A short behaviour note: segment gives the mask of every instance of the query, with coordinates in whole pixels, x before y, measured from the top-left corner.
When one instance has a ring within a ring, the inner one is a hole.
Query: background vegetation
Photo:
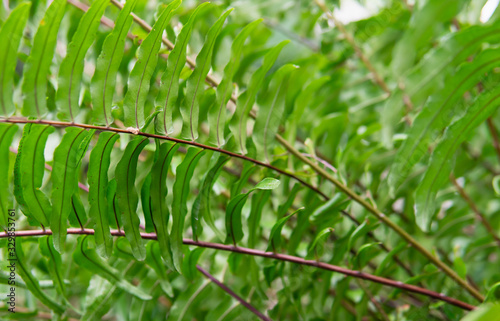
[[[500,145],[498,137],[500,29],[498,1],[472,0],[350,2],[352,10],[340,9],[337,1],[216,1],[210,4],[193,1],[97,0],[85,3],[75,0],[3,1],[0,7],[0,214],[2,259],[0,319],[31,320],[391,320],[497,320],[500,310],[500,237]],[[5,261],[16,256],[16,314],[9,312],[10,272]],[[8,235],[15,230],[16,240]]]

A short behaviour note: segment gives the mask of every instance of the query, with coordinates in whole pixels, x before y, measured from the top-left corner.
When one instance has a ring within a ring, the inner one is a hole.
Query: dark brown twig
[[[474,310],[476,307],[467,303],[454,298],[449,297],[444,294],[433,291],[413,285],[377,276],[360,271],[352,270],[322,262],[312,260],[308,260],[298,257],[289,255],[263,251],[241,247],[236,247],[229,245],[199,241],[194,241],[190,239],[184,239],[182,243],[189,245],[249,255],[284,261],[302,265],[310,266],[366,280],[402,290],[419,294],[439,300],[469,311]],[[15,236],[20,237],[51,235],[51,230],[46,229],[44,230],[28,230],[16,231]],[[87,229],[71,228],[67,230],[67,234],[84,235],[94,235],[94,229]],[[143,239],[157,240],[157,235],[153,233],[140,233]],[[124,237],[125,233],[123,231],[111,230],[111,235]],[[8,233],[0,232],[0,238],[9,237]]]

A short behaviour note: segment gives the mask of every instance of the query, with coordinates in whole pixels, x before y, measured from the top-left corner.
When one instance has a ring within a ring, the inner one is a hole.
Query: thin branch
[[[298,257],[285,254],[281,254],[234,246],[200,241],[194,241],[190,239],[184,239],[182,243],[189,245],[249,255],[256,256],[310,266],[362,279],[402,290],[419,294],[439,300],[448,303],[466,310],[473,310],[477,307],[454,298],[449,297],[444,294],[435,292],[424,288],[377,276],[360,271],[352,270],[337,266],[313,260],[308,260]],[[22,237],[51,235],[52,231],[47,229],[45,230],[23,230],[14,232],[16,237]],[[67,234],[84,235],[94,235],[94,229],[85,229],[71,228],[67,230]],[[140,233],[143,239],[157,240],[157,235],[153,233]],[[124,231],[111,230],[111,235],[116,236],[125,237]],[[0,232],[0,238],[5,238],[9,236],[6,232]]]
[[[285,148],[295,156],[315,170],[320,175],[331,182],[344,193],[367,210],[383,223],[393,230],[435,265],[467,291],[475,298],[479,301],[484,301],[484,296],[474,288],[465,280],[460,277],[457,273],[429,251],[419,242],[415,239],[405,230],[397,224],[392,221],[383,213],[361,197],[348,187],[331,175],[325,170],[297,151],[283,138],[279,134],[277,137]]]
[[[222,289],[228,294],[234,298],[254,314],[260,318],[262,320],[267,321],[271,321],[271,319],[259,311],[249,303],[247,302],[228,287],[226,285],[219,281],[208,272],[202,268],[198,265],[196,265],[196,268],[206,277]]]
[[[318,189],[295,175],[287,171],[274,166],[240,154],[215,147],[206,145],[192,141],[183,140],[167,136],[153,134],[137,131],[139,132],[132,132],[125,129],[100,126],[59,121],[41,120],[32,120],[24,118],[0,118],[0,123],[16,123],[25,124],[27,123],[42,124],[59,127],[75,127],[89,129],[94,129],[102,131],[106,131],[129,134],[133,134],[150,138],[154,138],[176,142],[182,144],[194,146],[204,149],[213,151],[225,154],[234,158],[237,158],[248,161],[260,166],[265,167],[279,173],[287,176],[296,180],[305,186],[316,192],[326,200],[329,200],[328,196]]]
[[[484,214],[479,210],[477,206],[474,202],[466,192],[458,183],[454,175],[450,173],[450,179],[460,195],[476,215],[478,219],[483,225],[487,231],[497,243],[500,247],[500,237],[496,234],[495,230],[491,225]]]

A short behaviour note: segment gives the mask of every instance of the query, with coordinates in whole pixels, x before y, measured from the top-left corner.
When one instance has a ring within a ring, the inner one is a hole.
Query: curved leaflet
[[[119,137],[118,133],[102,132],[99,136],[98,140],[90,155],[88,174],[89,192],[89,196],[88,200],[90,206],[89,215],[94,226],[97,251],[99,255],[106,258],[110,256],[112,251],[113,243],[112,237],[110,233],[107,195],[108,185],[108,172],[110,164],[110,155],[115,143]]]
[[[45,165],[44,150],[48,135],[54,131],[53,127],[34,124],[24,142],[22,148],[22,156],[20,161],[21,183],[23,193],[23,197],[30,214],[41,224],[45,227],[49,225],[49,221],[52,213],[52,207],[48,198],[40,189],[43,179]]]
[[[174,268],[168,229],[168,224],[170,213],[166,202],[166,198],[168,191],[166,182],[171,160],[179,146],[178,144],[165,143],[160,145],[158,158],[153,165],[151,172],[151,185],[150,189],[151,201],[151,209],[153,222],[155,227],[162,256],[170,269]]]
[[[97,60],[95,72],[92,79],[90,88],[93,108],[93,120],[94,124],[108,126],[112,123],[111,108],[118,70],[123,57],[126,37],[134,18],[130,15],[138,0],[128,0],[119,14],[112,32],[105,39],[103,45],[102,50]]]
[[[129,127],[141,128],[145,125],[144,110],[144,106],[149,89],[150,81],[158,60],[158,55],[161,45],[161,37],[172,16],[174,11],[180,4],[181,0],[175,0],[164,9],[150,32],[141,44],[137,52],[138,59],[131,72],[128,81],[128,89],[124,99],[124,124]]]
[[[179,93],[179,77],[186,60],[186,48],[189,41],[198,12],[203,8],[208,5],[208,2],[204,2],[199,5],[191,15],[188,21],[183,27],[177,38],[174,48],[170,53],[167,62],[167,66],[161,78],[161,82],[160,91],[156,100],[156,104],[162,111],[156,122],[156,131],[161,134],[169,134],[173,132],[174,128],[173,129],[172,115],[173,109],[177,107],[176,104]]]
[[[95,35],[100,24],[100,20],[109,2],[108,0],[96,0],[90,7],[80,20],[78,27],[73,36],[71,43],[68,45],[67,54],[60,65],[58,80],[58,88],[56,96],[56,105],[59,112],[58,117],[59,119],[73,122],[78,113],[80,90],[82,79],[86,53],[94,41]]]
[[[0,213],[0,228],[6,230],[8,221],[8,209],[12,208],[11,200],[10,199],[9,184],[6,183],[9,182],[9,148],[13,140],[14,136],[18,129],[18,126],[14,124],[0,124],[0,182],[5,182],[0,185],[0,209],[3,213]]]
[[[226,209],[226,232],[227,236],[225,242],[228,243],[232,242],[236,247],[236,243],[243,238],[242,221],[241,212],[244,205],[246,201],[252,192],[256,190],[270,190],[274,189],[279,186],[280,182],[279,180],[272,178],[265,178],[254,187],[246,193],[240,194],[231,199]]]
[[[116,184],[116,199],[123,224],[123,228],[126,236],[130,243],[134,257],[139,260],[144,260],[146,255],[146,250],[139,232],[139,225],[140,221],[137,214],[138,196],[135,186],[135,182],[138,158],[141,151],[148,143],[148,139],[138,136],[129,142],[119,163],[117,164],[115,172]]]
[[[190,139],[194,142],[198,137],[198,126],[200,103],[200,99],[201,95],[197,95],[199,91],[203,91],[204,83],[206,77],[209,71],[211,64],[213,49],[218,36],[227,17],[233,9],[229,9],[220,16],[219,18],[209,30],[204,44],[200,52],[196,58],[196,67],[190,76],[187,80],[187,87],[184,102],[181,106],[180,110],[183,120],[183,124],[181,136],[186,139]]]
[[[262,65],[252,76],[247,90],[238,97],[237,105],[235,113],[230,121],[229,126],[236,140],[239,151],[243,154],[247,154],[246,143],[246,134],[248,114],[253,106],[257,92],[261,87],[262,82],[267,73],[273,65],[282,49],[289,41],[285,40],[269,50],[269,52],[264,56],[264,60]]]
[[[176,179],[173,188],[173,196],[172,213],[173,221],[171,235],[171,246],[173,257],[173,263],[178,272],[182,270],[182,262],[183,250],[182,252],[183,241],[184,223],[187,212],[187,200],[190,190],[190,182],[197,164],[200,159],[204,154],[204,150],[200,150],[192,147],[187,150],[186,155],[182,162],[176,169]]]
[[[35,35],[31,52],[24,67],[23,76],[22,90],[24,97],[23,101],[22,114],[25,116],[36,116],[39,120],[47,114],[47,105],[46,101],[47,85],[47,80],[57,41],[57,35],[61,21],[65,12],[66,0],[54,0],[47,9]]]
[[[486,92],[479,96],[475,102],[466,112],[463,116],[447,128],[443,138],[436,147],[433,153],[427,170],[423,178],[416,191],[416,223],[422,230],[427,231],[430,223],[435,211],[435,198],[439,190],[448,179],[453,168],[454,160],[454,153],[462,142],[471,135],[474,130],[489,117],[491,116],[498,107],[500,102],[500,92],[498,90],[490,92]]]
[[[54,158],[52,174],[52,213],[50,217],[51,227],[53,235],[54,246],[59,253],[63,251],[67,233],[68,218],[72,208],[71,197],[78,188],[78,182],[76,178],[79,161],[79,146],[89,133],[85,129],[81,129],[72,127],[68,127],[59,145],[54,152]]]
[[[236,37],[231,46],[231,56],[229,61],[225,67],[223,77],[220,83],[217,87],[216,98],[216,103],[209,108],[208,119],[210,129],[209,140],[211,143],[219,147],[219,148],[225,144],[224,129],[226,122],[226,105],[231,97],[233,86],[232,80],[239,67],[243,46],[245,41],[262,19],[258,19],[244,27]]]
[[[14,113],[15,109],[11,94],[14,87],[14,74],[17,63],[17,53],[23,32],[25,26],[29,15],[30,3],[26,2],[20,4],[12,11],[7,19],[3,23],[0,29],[0,42],[2,45],[2,50],[0,50],[0,103],[1,107],[0,112],[2,116],[9,117]]]
[[[431,98],[418,115],[408,133],[407,139],[399,149],[389,175],[388,180],[392,193],[398,187],[409,174],[414,165],[427,153],[428,146],[433,135],[447,126],[452,118],[455,105],[463,96],[465,92],[481,81],[485,73],[500,65],[500,50],[494,49],[492,50],[486,50],[476,57],[472,63],[466,64],[461,68],[448,80],[444,89]]]

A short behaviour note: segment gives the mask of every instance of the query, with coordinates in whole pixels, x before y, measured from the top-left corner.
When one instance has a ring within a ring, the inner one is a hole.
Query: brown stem
[[[229,245],[199,241],[194,241],[190,239],[184,239],[182,243],[189,245],[249,255],[284,261],[319,268],[325,270],[339,273],[377,283],[402,290],[419,294],[439,300],[470,311],[477,307],[464,302],[430,290],[413,285],[404,283],[358,271],[345,268],[313,260],[308,260],[298,257],[289,255],[263,251],[241,247],[236,247]],[[47,229],[45,230],[24,230],[15,232],[15,237],[22,237],[51,235],[52,231]],[[66,234],[85,235],[94,235],[94,229],[88,229],[68,228]],[[153,233],[140,233],[143,239],[157,240],[157,235]],[[116,236],[125,237],[124,231],[111,230],[111,235]],[[10,236],[4,232],[0,232],[0,238],[4,238]]]
[[[202,144],[197,142],[184,140],[171,137],[147,133],[138,131],[140,132],[134,132],[133,134],[150,138],[154,138],[171,141],[182,144],[189,145],[225,154],[232,157],[248,161],[260,166],[265,167],[281,174],[285,175],[298,181],[298,182],[316,192],[326,200],[330,199],[326,195],[317,188],[306,182],[295,175],[289,172],[269,164],[257,160],[244,155],[239,154],[219,148]],[[94,129],[102,131],[109,131],[119,133],[131,134],[133,133],[125,129],[100,126],[59,121],[41,120],[31,120],[23,118],[0,118],[0,123],[19,123],[24,124],[28,123],[41,124],[60,127],[76,127],[88,129]]]
[[[500,247],[500,237],[496,234],[495,230],[491,225],[484,214],[480,211],[475,203],[465,191],[458,183],[456,179],[453,174],[450,174],[450,179],[453,184],[456,188],[461,197],[465,200],[468,205],[476,215],[478,220],[483,224],[487,231],[493,238],[497,243]]]
[[[228,287],[226,285],[219,281],[208,272],[202,268],[198,265],[196,265],[196,268],[206,277],[222,289],[228,294],[234,298],[254,314],[260,318],[262,320],[267,321],[271,321],[271,319],[259,311],[249,303],[247,302]]]

